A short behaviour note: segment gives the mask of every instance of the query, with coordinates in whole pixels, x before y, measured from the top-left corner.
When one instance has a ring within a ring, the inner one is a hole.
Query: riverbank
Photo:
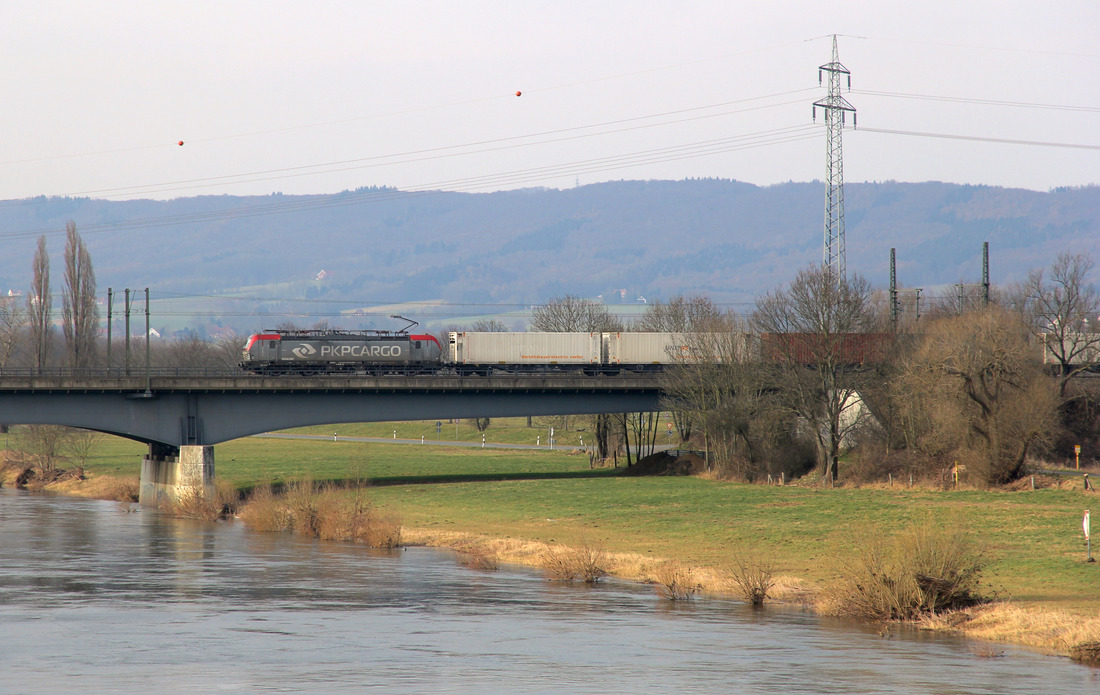
[[[675,563],[706,593],[733,594],[727,578],[735,550],[751,547],[767,559],[779,580],[770,598],[817,611],[838,578],[842,564],[856,554],[860,529],[883,533],[926,520],[953,518],[975,530],[989,559],[985,580],[1000,602],[924,621],[923,628],[957,631],[975,639],[1008,642],[1064,654],[1075,644],[1100,641],[1100,597],[1095,596],[1097,564],[1087,565],[1079,515],[1094,497],[1069,481],[1033,490],[1008,491],[919,489],[902,486],[856,489],[750,485],[685,477],[621,477],[612,470],[589,469],[588,458],[561,452],[515,452],[318,441],[249,440],[218,445],[218,478],[239,488],[299,478],[367,483],[373,503],[402,519],[405,543],[492,554],[502,562],[539,567],[548,549],[589,544],[604,549],[612,574],[632,581],[655,582],[657,570]],[[120,476],[120,451],[107,450],[89,462],[87,481],[61,481],[46,489],[67,494],[114,498],[115,492],[136,489],[137,476]]]
[[[1023,646],[1047,653],[1070,655],[1073,648],[1100,643],[1100,614],[1090,617],[1070,611],[1016,603],[1011,600],[996,600],[987,604],[926,617],[912,624],[919,629],[958,634],[974,640]],[[554,549],[555,545],[531,540],[411,528],[404,528],[403,532],[406,544],[450,549],[466,555],[488,555],[504,563],[541,568],[548,553]],[[661,594],[663,568],[673,564],[703,594],[740,597],[739,590],[732,582],[728,568],[682,565],[676,559],[631,553],[606,553],[608,574],[618,578],[652,585]],[[828,615],[830,599],[823,588],[802,577],[777,575],[768,596],[768,602],[799,606],[809,611]]]

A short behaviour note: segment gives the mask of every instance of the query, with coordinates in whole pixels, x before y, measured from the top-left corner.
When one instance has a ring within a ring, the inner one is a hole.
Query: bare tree
[[[635,324],[636,330],[651,332],[665,332],[712,336],[733,331],[733,319],[714,304],[709,297],[696,295],[691,297],[678,296],[671,298],[667,304],[656,301],[649,304],[646,312]],[[699,411],[694,406],[686,409],[673,409],[672,414],[677,430],[684,441],[690,439],[694,428],[694,417]],[[706,339],[703,344],[689,347],[703,351],[699,354],[708,354],[715,349],[722,351],[712,340]],[[681,393],[681,402],[686,394]]]
[[[91,367],[94,363],[99,326],[98,309],[96,305],[96,281],[90,255],[77,230],[75,222],[70,220],[66,227],[67,240],[65,252],[65,287],[62,310],[62,327],[66,342],[70,366],[77,368]]]
[[[52,342],[52,298],[50,292],[50,267],[46,238],[43,234],[39,239],[32,267],[33,274],[31,290],[27,298],[27,304],[34,357],[34,367],[39,370],[47,366]]]
[[[477,332],[508,332],[508,328],[504,323],[497,319],[480,319],[482,320],[475,321],[472,327],[472,331]]]
[[[0,368],[6,367],[20,345],[23,331],[27,323],[26,307],[17,298],[9,296],[0,298]]]
[[[618,425],[623,438],[628,466],[632,465],[630,440],[634,440],[634,462],[638,461],[654,452],[659,422],[659,414],[651,412],[640,412],[638,413],[618,413],[609,415],[610,420]]]
[[[532,315],[531,327],[532,331],[557,332],[610,332],[623,330],[623,322],[611,313],[605,305],[571,295],[567,295],[535,308]],[[608,414],[600,414],[596,416],[595,431],[597,454],[602,459],[607,459],[610,455],[609,436],[610,430]]]
[[[1095,265],[1090,255],[1083,253],[1061,253],[1046,273],[1041,269],[1032,272],[1023,286],[1025,309],[1043,335],[1046,359],[1055,363],[1059,371],[1059,395],[1064,398],[1068,382],[1079,373],[1100,363],[1100,329],[1095,325],[1100,319],[1100,298],[1095,287],[1087,282],[1087,277]]]
[[[775,386],[789,409],[808,424],[817,447],[823,479],[833,482],[837,479],[842,442],[863,423],[865,410],[858,391],[870,382],[869,370],[863,367],[869,348],[873,348],[873,338],[869,338],[877,324],[869,283],[861,276],[839,277],[823,267],[812,267],[800,271],[786,290],[772,292],[758,301],[750,323],[761,338],[764,358],[775,366]]]
[[[77,463],[79,475],[83,476],[83,470],[92,454],[104,437],[102,433],[91,430],[70,428],[66,439],[63,445],[70,457]]]
[[[708,297],[697,295],[686,297],[681,295],[671,298],[666,305],[658,301],[651,302],[647,307],[646,313],[639,319],[635,327],[638,331],[685,333],[707,333],[727,322],[728,316]]]
[[[213,353],[209,356],[212,361],[211,366],[219,368],[230,369],[240,367],[245,342],[239,335],[223,335],[213,341]]]
[[[611,314],[606,305],[571,295],[566,295],[534,309],[532,313],[531,330],[536,331],[553,332],[602,331],[610,332],[623,330],[623,323],[619,318]]]
[[[702,433],[708,468],[715,467],[739,478],[752,480],[768,466],[766,446],[775,436],[780,417],[772,391],[761,377],[760,361],[754,356],[742,323],[734,317],[726,316],[724,330],[712,328],[710,332],[685,334],[691,359],[667,369],[662,376],[667,406],[674,412],[684,413],[683,419],[696,422]]]
[[[65,427],[53,425],[28,425],[20,431],[20,435],[17,439],[17,448],[35,458],[39,470],[43,472],[52,472],[66,447],[70,429]]]

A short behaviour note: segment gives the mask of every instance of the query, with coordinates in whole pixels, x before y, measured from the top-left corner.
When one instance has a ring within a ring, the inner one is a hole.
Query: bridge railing
[[[366,378],[370,379],[411,378],[418,381],[428,381],[439,378],[461,378],[465,380],[491,383],[495,381],[536,377],[540,379],[563,380],[586,379],[596,381],[649,381],[656,377],[651,373],[624,372],[614,375],[587,376],[575,371],[533,371],[502,372],[485,375],[465,375],[444,371],[426,374],[404,374],[370,375],[351,373],[313,373],[270,375],[258,375],[239,369],[220,367],[152,367],[147,372],[144,368],[104,367],[78,368],[52,367],[39,369],[31,368],[0,368],[0,380],[22,381],[38,379],[49,380],[143,380],[147,375],[151,378],[218,378],[239,380],[243,379],[291,382],[296,379],[307,378]]]
[[[169,377],[241,377],[250,375],[242,370],[222,367],[154,367],[147,371],[143,368],[105,367],[77,368],[59,367],[55,368],[0,368],[0,378],[23,379],[43,378],[52,379],[66,378],[77,379],[129,379],[143,378],[147,375],[160,378]]]

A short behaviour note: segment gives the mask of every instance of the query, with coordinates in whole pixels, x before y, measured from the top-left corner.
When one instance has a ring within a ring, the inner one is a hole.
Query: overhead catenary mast
[[[856,110],[841,94],[841,75],[847,76],[848,90],[851,86],[850,71],[839,62],[837,42],[835,33],[832,37],[832,61],[819,67],[819,83],[822,83],[822,73],[829,74],[828,97],[814,102],[813,116],[816,122],[816,107],[823,107],[827,136],[826,182],[827,187],[825,209],[823,266],[837,278],[844,278],[846,271],[845,248],[842,140],[842,133],[846,120],[846,112],[853,113],[853,128],[856,123]]]

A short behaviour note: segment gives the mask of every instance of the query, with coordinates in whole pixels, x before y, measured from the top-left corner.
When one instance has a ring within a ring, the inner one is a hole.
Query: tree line
[[[704,451],[709,466],[721,474],[744,480],[812,473],[829,484],[843,478],[873,480],[907,476],[944,478],[961,470],[973,482],[998,486],[1022,478],[1030,461],[1045,457],[1071,457],[1074,443],[1097,452],[1100,398],[1082,376],[1099,364],[1100,336],[1091,322],[1100,321],[1100,296],[1087,279],[1095,264],[1086,254],[1061,254],[1049,268],[1033,271],[1024,282],[978,297],[944,304],[921,316],[895,317],[864,277],[836,277],[824,268],[804,268],[787,286],[760,297],[747,317],[720,308],[705,296],[679,297],[652,305],[630,327],[601,304],[567,295],[535,310],[531,328],[540,331],[654,331],[683,333],[691,358],[663,372],[666,401],[681,440]],[[599,415],[594,424],[600,457],[607,455],[614,440],[644,457],[657,440],[656,414]]]

